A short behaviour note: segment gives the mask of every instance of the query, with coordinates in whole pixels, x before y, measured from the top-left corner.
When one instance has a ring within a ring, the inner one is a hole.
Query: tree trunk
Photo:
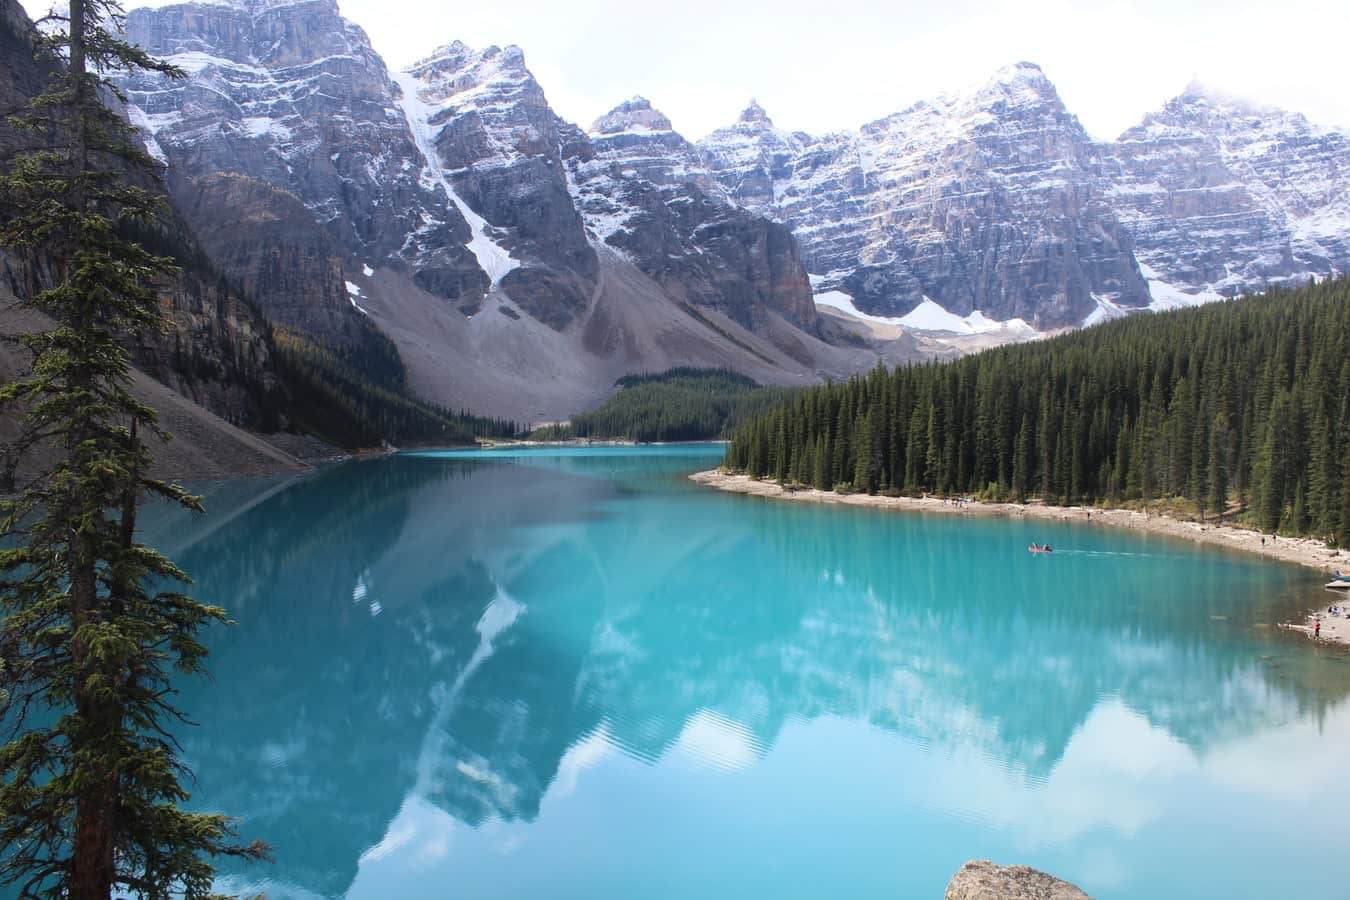
[[[84,639],[79,636],[80,628],[97,623],[100,617],[94,558],[86,536],[75,534],[71,542],[70,587],[75,637],[72,654],[76,677],[75,711],[80,724],[72,749],[77,756],[76,767],[83,770],[82,784],[77,793],[71,865],[70,896],[73,900],[110,900],[114,876],[113,835],[116,804],[116,771],[110,769],[111,759],[104,755],[107,742],[118,722],[118,709],[100,697],[90,683],[99,674],[98,665]]]
[[[102,697],[91,681],[103,681],[103,692],[118,673],[100,671],[100,663],[79,634],[81,627],[96,624],[103,618],[97,586],[97,553],[88,534],[74,533],[70,545],[70,586],[73,625],[76,631],[71,654],[76,676],[75,695],[76,715],[80,721],[74,750],[77,771],[84,768],[82,784],[77,793],[71,865],[70,890],[71,900],[110,900],[115,874],[114,833],[117,798],[117,774],[108,746],[121,718],[117,706]],[[98,100],[90,95],[86,78],[86,17],[88,0],[71,0],[69,7],[69,71],[73,79],[71,128],[77,179],[89,170],[89,151],[85,119],[88,104]],[[83,427],[74,428],[69,451],[77,459],[85,436]],[[87,201],[83,195],[71,199],[83,214]],[[76,367],[82,379],[92,382],[92,374],[84,367]],[[94,507],[102,506],[100,498],[87,498]],[[77,519],[90,510],[76,510]]]

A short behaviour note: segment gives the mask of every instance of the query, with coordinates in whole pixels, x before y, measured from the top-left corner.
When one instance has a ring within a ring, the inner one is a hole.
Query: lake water
[[[1268,627],[1297,608],[1326,600],[1315,573],[1158,538],[1082,525],[842,509],[721,494],[687,482],[686,473],[717,464],[720,447],[427,454],[348,464],[294,481],[230,481],[206,485],[208,517],[148,512],[145,532],[199,580],[198,596],[227,607],[239,625],[211,633],[213,680],[188,684],[180,700],[202,724],[183,735],[200,807],[240,816],[242,835],[272,844],[276,863],[229,871],[221,887],[286,898],[940,898],[949,875],[971,857],[1039,866],[1106,898],[1267,898],[1350,895],[1350,657]],[[1034,539],[1057,547],[1049,559],[1025,552]]]

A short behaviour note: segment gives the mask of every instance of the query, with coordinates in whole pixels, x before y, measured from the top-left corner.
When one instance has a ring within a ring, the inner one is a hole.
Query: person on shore
[[[1266,540],[1264,535],[1262,535],[1261,540],[1261,544],[1263,548],[1266,546]]]
[[[1315,639],[1320,639],[1320,632],[1321,626],[1320,619],[1315,620],[1313,634]]]

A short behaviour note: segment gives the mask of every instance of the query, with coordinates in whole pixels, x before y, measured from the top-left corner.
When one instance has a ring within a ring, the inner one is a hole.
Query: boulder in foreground
[[[1089,896],[1074,885],[1027,866],[999,866],[987,860],[977,860],[966,863],[952,878],[945,893],[945,900],[1092,900]]]

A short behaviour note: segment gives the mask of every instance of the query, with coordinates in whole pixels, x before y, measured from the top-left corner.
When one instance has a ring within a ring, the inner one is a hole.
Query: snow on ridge
[[[402,96],[398,102],[408,123],[414,142],[424,159],[424,173],[434,185],[439,185],[470,226],[472,236],[467,246],[490,279],[493,287],[497,286],[505,275],[520,265],[519,261],[511,257],[509,250],[496,243],[487,233],[489,223],[462,200],[452,186],[435,148],[433,132],[428,120],[441,108],[422,101],[419,94],[421,83],[410,71],[391,73],[391,79],[399,86]]]
[[[1146,280],[1152,300],[1147,308],[1151,311],[1162,311],[1195,306],[1227,299],[1213,290],[1206,290],[1195,293],[1187,293],[1164,281],[1159,272],[1141,261],[1139,267]]]
[[[1097,307],[1082,320],[1082,327],[1088,327],[1127,316],[1130,311],[1104,296],[1093,294],[1093,298]]]
[[[356,284],[350,281],[345,281],[345,286],[349,297],[349,301],[354,309],[364,315],[369,316],[368,311],[363,308],[358,301],[363,296],[361,288]]]
[[[313,3],[323,3],[335,6],[335,0],[169,0],[169,2],[155,2],[140,4],[150,8],[161,8],[177,6],[200,6],[217,7],[239,11],[256,17],[276,9]]]
[[[133,103],[127,103],[126,108],[129,121],[137,130],[142,139],[146,152],[161,165],[168,166],[168,160],[164,151],[155,136],[155,131],[148,116],[142,108]]]
[[[1020,317],[1003,322],[991,319],[978,310],[963,318],[949,312],[934,300],[925,296],[920,304],[904,316],[896,317],[878,316],[862,312],[854,305],[853,298],[843,291],[833,290],[814,294],[815,305],[836,309],[851,317],[876,324],[899,326],[916,331],[941,332],[967,336],[985,334],[1002,334],[1017,338],[1035,337],[1041,334]]]

